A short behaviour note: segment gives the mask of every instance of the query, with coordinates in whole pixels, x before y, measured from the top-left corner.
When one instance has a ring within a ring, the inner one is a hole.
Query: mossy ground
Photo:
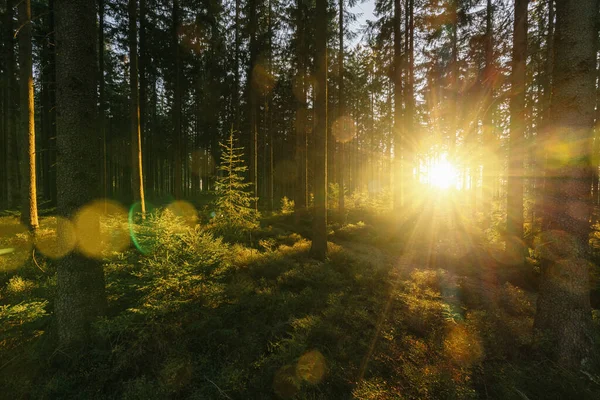
[[[534,264],[514,268],[498,249],[492,230],[484,231],[433,205],[409,217],[398,218],[388,212],[365,206],[352,208],[345,224],[331,223],[328,261],[318,262],[309,258],[310,220],[296,222],[293,214],[286,213],[265,217],[246,243],[229,243],[214,236],[206,225],[180,230],[180,220],[166,214],[154,221],[161,226],[152,235],[152,251],[143,256],[135,247],[104,259],[109,313],[95,325],[93,339],[81,354],[64,354],[56,345],[53,314],[56,262],[34,252],[35,260],[27,255],[20,267],[3,270],[0,281],[0,397],[10,399],[40,398],[119,399],[259,399],[282,398],[305,399],[499,399],[600,398],[600,379],[593,374],[563,370],[546,358],[534,344],[532,334],[537,278]],[[15,216],[1,217],[5,233],[14,225]],[[10,234],[0,248],[12,246],[7,240],[25,240]]]

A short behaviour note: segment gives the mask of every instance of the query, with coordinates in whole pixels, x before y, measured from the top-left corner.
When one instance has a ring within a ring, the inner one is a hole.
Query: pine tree
[[[222,152],[218,169],[221,173],[217,178],[215,186],[217,198],[215,203],[216,209],[216,215],[215,220],[218,231],[223,234],[236,236],[257,226],[258,213],[254,210],[253,206],[255,199],[247,189],[253,184],[243,181],[248,166],[244,165],[244,148],[236,146],[237,142],[232,128],[225,143],[219,142]]]
[[[590,226],[588,218],[591,213],[590,185],[592,181],[591,154],[591,133],[593,129],[595,113],[594,109],[596,69],[596,53],[598,2],[591,0],[563,0],[556,2],[556,33],[550,114],[552,129],[546,142],[546,182],[544,186],[544,230],[539,248],[542,272],[534,326],[549,339],[549,351],[562,367],[579,370],[592,353],[593,327],[590,301],[589,240]],[[568,149],[569,158],[564,157],[564,148]]]
[[[96,122],[97,108],[96,85],[96,13],[87,0],[56,0],[56,27],[57,49],[56,55],[57,77],[57,177],[58,195],[57,212],[64,218],[72,218],[80,207],[99,197],[98,184],[99,161],[98,146],[100,142]],[[82,254],[73,252],[61,260],[57,272],[57,293],[55,303],[55,311],[58,337],[61,347],[85,345],[88,341],[92,322],[106,311],[104,271],[101,263]],[[67,231],[59,227],[58,235],[61,242],[67,240]]]
[[[19,21],[21,25],[19,41],[20,83],[21,119],[22,152],[20,161],[22,178],[22,206],[21,221],[33,230],[38,228],[39,224],[38,220],[36,182],[36,164],[34,98],[34,90],[32,66],[32,36],[31,13],[31,0],[20,2],[19,9]]]
[[[320,260],[325,260],[327,253],[327,156],[327,109],[328,105],[327,96],[327,42],[328,38],[327,23],[327,0],[317,0],[316,5],[317,24],[315,50],[315,80],[316,84],[315,109],[316,126],[313,134],[315,151],[313,157],[314,183],[314,211],[312,244],[310,252],[313,258]]]
[[[525,127],[525,98],[527,47],[527,15],[528,0],[520,0],[515,2],[512,66],[511,79],[511,85],[512,95],[510,103],[510,129],[508,159],[507,194],[507,232],[509,236],[506,249],[515,256],[515,260],[522,264],[524,250],[521,244],[524,232],[523,227],[523,192],[524,139]]]

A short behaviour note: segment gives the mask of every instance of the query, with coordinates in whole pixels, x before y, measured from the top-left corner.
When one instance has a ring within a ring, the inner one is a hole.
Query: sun
[[[434,163],[428,173],[428,180],[430,185],[442,189],[447,189],[456,185],[457,181],[457,172],[453,165],[443,158]]]

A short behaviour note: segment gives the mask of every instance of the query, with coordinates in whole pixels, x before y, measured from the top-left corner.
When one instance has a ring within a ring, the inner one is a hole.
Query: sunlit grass
[[[23,265],[30,256],[33,245],[32,237],[26,227],[19,222],[18,218],[10,216],[0,217],[0,272],[15,270]]]

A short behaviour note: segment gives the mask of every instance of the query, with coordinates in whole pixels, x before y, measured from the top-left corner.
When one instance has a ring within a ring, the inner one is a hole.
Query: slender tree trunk
[[[268,210],[273,213],[274,207],[274,173],[273,146],[272,111],[272,90],[267,89],[265,93],[266,97],[265,102],[265,120],[266,135],[268,142],[268,158],[269,162],[268,169],[268,188],[267,192],[268,202]],[[271,0],[268,0],[268,18],[267,23],[268,27],[267,31],[268,39],[268,63],[267,67],[269,76],[272,76],[273,72],[273,34],[272,7]]]
[[[5,149],[6,153],[4,158],[7,177],[6,186],[6,200],[8,209],[15,206],[15,201],[17,185],[17,176],[15,147],[15,116],[16,110],[14,96],[14,68],[15,64],[14,55],[14,5],[13,0],[6,0],[6,7],[4,39],[5,53],[5,91],[4,104],[5,124],[4,129],[6,137],[6,144]]]
[[[526,149],[524,140],[525,124],[525,98],[527,46],[527,10],[528,0],[516,0],[514,8],[514,25],[511,82],[510,117],[510,135],[509,139],[507,189],[507,251],[515,256],[517,261],[523,259],[524,249],[522,244],[523,234],[523,185],[524,171],[523,160]]]
[[[549,351],[564,368],[582,368],[582,361],[590,356],[592,335],[590,297],[588,248],[591,169],[590,143],[594,120],[596,55],[598,2],[594,0],[556,0],[556,20],[555,53],[551,112],[552,132],[546,145],[547,156],[544,210],[545,226],[545,245],[541,248],[542,260],[542,276],[534,326],[551,340]],[[565,159],[564,148],[568,149],[569,158]]]
[[[56,168],[56,56],[55,23],[54,0],[49,0],[49,31],[48,38],[50,45],[48,49],[48,54],[49,58],[47,75],[51,81],[48,84],[49,106],[49,121],[50,137],[49,148],[47,149],[49,162],[49,169],[48,174],[50,181],[50,194],[49,198],[51,206],[55,206],[57,199]]]
[[[205,191],[204,162],[204,147],[201,141],[201,129],[203,118],[202,97],[203,88],[202,84],[204,79],[200,71],[195,78],[195,121],[195,148],[196,154],[192,160],[192,165],[193,171],[197,174],[197,178],[198,186],[200,186],[200,181],[202,181],[202,185],[201,190]],[[233,123],[233,128],[235,131],[235,120]],[[198,65],[198,69],[202,66]]]
[[[22,169],[22,199],[21,220],[29,229],[34,230],[39,226],[37,208],[35,127],[33,74],[32,67],[32,35],[31,12],[31,0],[23,0],[19,6],[19,20],[21,27],[19,34],[19,48],[21,107],[21,128],[23,140],[23,153],[21,161]]]
[[[456,143],[458,131],[458,116],[457,114],[459,110],[458,103],[459,98],[458,94],[459,88],[459,75],[458,52],[458,19],[457,0],[452,0],[452,21],[450,34],[451,46],[451,64],[450,68],[451,82],[451,91],[449,111],[450,112],[449,123],[449,154],[452,161],[456,161]]]
[[[241,4],[241,0],[235,0],[235,46],[234,77],[234,93],[232,97],[234,104],[234,130],[239,132],[241,123],[240,106],[240,54],[241,38],[240,31],[241,27],[240,22]]]
[[[142,151],[139,98],[138,77],[137,25],[137,0],[129,0],[129,39],[130,63],[129,67],[130,77],[130,129],[131,139],[130,143],[131,153],[131,169],[132,173],[131,180],[133,199],[140,202],[142,215],[145,215],[145,201],[143,180]]]
[[[327,253],[327,39],[328,35],[327,28],[327,0],[316,0],[316,41],[315,45],[316,83],[316,99],[315,103],[316,113],[316,125],[314,135],[314,213],[312,245],[310,252],[313,257],[320,260],[325,260]]]
[[[414,32],[414,0],[406,0],[405,5],[405,67],[406,71],[405,92],[405,123],[403,157],[405,196],[405,207],[412,205],[414,188],[413,171],[415,163],[416,136],[414,130]]]
[[[182,156],[183,148],[182,121],[181,117],[182,109],[181,63],[180,46],[179,44],[178,31],[180,21],[179,12],[179,0],[174,0],[172,14],[172,47],[174,54],[174,70],[175,78],[174,99],[173,110],[174,142],[174,195],[176,199],[180,199],[182,195],[182,171],[183,167]]]
[[[160,168],[162,162],[162,158],[157,151],[158,140],[150,140],[150,151],[153,168],[151,168],[151,174],[153,177],[150,181],[153,186],[152,194],[156,196],[162,194],[163,180],[161,178],[162,168]],[[157,112],[159,102],[158,100],[156,72],[152,71],[149,81],[152,85],[152,89],[149,108],[151,111],[150,124],[152,129],[150,132],[152,138],[156,133],[158,123]]]
[[[403,157],[403,146],[402,139],[403,139],[402,128],[402,61],[401,57],[402,49],[400,29],[401,25],[401,4],[400,0],[394,0],[393,32],[394,36],[394,50],[393,71],[394,93],[394,112],[393,116],[394,134],[394,184],[395,188],[394,193],[394,211],[399,212],[403,204],[404,180],[402,157]]]
[[[152,141],[148,121],[148,107],[147,109],[148,99],[147,68],[149,64],[148,57],[147,38],[147,0],[140,0],[139,5],[139,52],[138,59],[139,81],[139,115],[140,135],[143,158],[143,165],[146,169],[151,163],[152,156],[151,147]],[[143,174],[143,179],[141,185],[146,195],[150,192],[151,197],[153,194],[152,174]]]
[[[598,216],[595,211],[598,205],[600,205],[600,177],[599,173],[600,163],[600,66],[597,65],[600,63],[600,49],[597,49],[597,62],[596,95],[596,116],[594,130],[592,153],[592,166],[593,170],[592,185],[592,223],[598,222]],[[598,23],[600,24],[600,17]]]
[[[258,23],[257,8],[257,4],[256,0],[251,0],[249,6],[250,11],[249,19],[250,41],[249,45],[250,49],[249,69],[248,80],[249,100],[248,104],[249,108],[250,134],[250,159],[249,178],[253,195],[255,199],[254,204],[255,210],[258,210],[258,199],[259,195],[258,188],[258,97],[257,88],[258,82],[256,82],[255,71],[258,54],[258,48],[257,27]]]
[[[493,113],[494,79],[494,50],[493,27],[493,11],[492,0],[487,0],[486,5],[486,22],[485,45],[485,64],[483,88],[484,92],[483,103],[485,108],[483,114],[482,126],[483,132],[483,150],[484,154],[483,159],[482,194],[482,209],[485,220],[485,226],[489,226],[491,222],[493,190],[495,177],[493,171],[493,155],[496,153],[493,145],[494,141],[494,129],[492,117]]]
[[[98,190],[99,153],[97,147],[100,142],[96,123],[97,109],[96,86],[97,64],[96,41],[96,18],[95,7],[90,7],[89,0],[56,0],[57,76],[57,144],[59,157],[57,174],[58,192],[58,215],[70,219],[80,207],[97,198]],[[78,253],[71,253],[62,259],[58,267],[57,280],[57,296],[55,304],[58,338],[62,347],[87,344],[92,322],[105,311],[106,300],[103,269],[100,263]],[[65,225],[59,223],[59,241],[69,241],[69,235]]]
[[[600,68],[597,67],[596,90],[596,114],[594,130],[592,153],[592,166],[593,170],[592,181],[592,215],[591,215],[593,223],[597,222],[598,217],[594,211],[596,207],[600,204],[600,177],[598,172],[600,165]],[[597,66],[600,61],[599,53],[597,50]]]
[[[538,135],[537,142],[543,144],[549,133],[551,118],[550,112],[552,97],[552,81],[553,69],[554,47],[554,23],[555,15],[554,0],[548,0],[548,29],[546,39],[546,45],[544,71],[542,82],[543,92],[542,121],[537,133]],[[538,151],[536,154],[536,158],[538,166],[538,181],[535,201],[534,210],[534,214],[542,216],[544,207],[543,203],[544,199],[543,197],[545,182],[545,175],[546,154],[543,146],[537,145]]]
[[[48,32],[44,32],[46,37],[40,41],[41,47],[41,56],[40,69],[41,81],[40,100],[41,110],[39,111],[41,123],[41,138],[39,147],[40,151],[39,157],[38,180],[42,189],[42,195],[44,199],[51,199],[51,190],[50,167],[49,156],[51,143],[50,122],[50,111],[51,113],[49,90],[51,82],[54,78],[48,75],[49,67],[49,52],[50,44],[48,40]],[[51,10],[47,9],[47,14],[44,20],[45,24],[44,28],[47,29],[50,24],[49,20],[52,19]]]
[[[344,75],[344,37],[345,33],[344,18],[344,0],[338,0],[339,16],[339,45],[338,64],[339,94],[338,103],[338,124],[342,124],[341,129],[341,137],[336,138],[339,144],[338,165],[338,185],[339,189],[338,204],[340,218],[342,223],[345,223],[345,202],[344,169],[344,144],[346,140],[346,130],[351,128],[345,126],[346,122],[345,115],[345,98]]]
[[[105,13],[105,5],[104,0],[98,0],[98,17],[99,21],[98,44],[98,67],[99,107],[99,115],[98,119],[100,132],[102,143],[102,173],[101,171],[103,194],[103,198],[108,198],[108,187],[109,183],[108,168],[107,140],[106,129],[106,107],[105,92],[104,69],[104,35]]]
[[[7,172],[4,163],[4,158],[6,154],[6,143],[7,139],[5,131],[7,115],[5,111],[4,103],[5,99],[5,92],[7,89],[4,85],[5,81],[4,76],[0,74],[0,159],[3,159],[0,163],[0,183],[1,187],[6,188]],[[5,63],[6,59],[4,38],[5,36],[4,32],[5,28],[5,16],[6,12],[0,13],[0,21],[2,21],[2,26],[0,26],[0,67],[4,73],[6,71]],[[0,208],[6,207],[6,199],[3,194],[0,197]]]
[[[307,95],[306,90],[306,63],[305,28],[304,21],[305,17],[304,8],[304,0],[297,0],[297,8],[296,25],[298,42],[296,48],[296,56],[297,68],[294,93],[296,100],[295,126],[296,138],[295,158],[297,175],[295,205],[295,210],[296,222],[298,222],[305,212],[308,202],[307,171],[307,139],[306,132],[307,114],[306,99]]]

